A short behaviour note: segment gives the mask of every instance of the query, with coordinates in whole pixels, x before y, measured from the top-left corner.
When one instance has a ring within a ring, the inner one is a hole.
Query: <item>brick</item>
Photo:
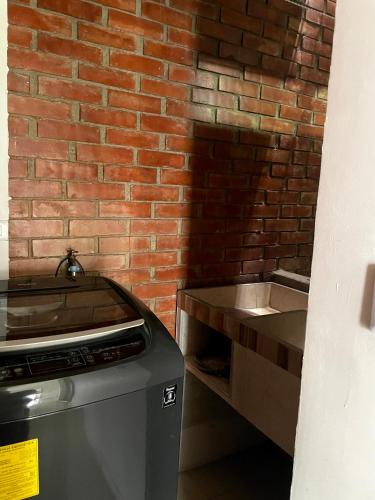
[[[133,286],[132,290],[135,295],[141,299],[148,299],[158,297],[162,297],[175,295],[178,286],[174,283],[167,283],[161,284],[151,283],[146,285],[139,285]]]
[[[45,52],[49,52],[57,55],[69,57],[75,59],[82,60],[98,64],[101,62],[102,57],[102,53],[101,49],[76,41],[59,38],[43,33],[38,33],[38,50]]]
[[[298,220],[296,219],[269,219],[265,221],[265,230],[268,231],[297,231],[298,229]]]
[[[12,116],[8,116],[8,127],[9,135],[12,136],[24,136],[28,135],[29,129],[29,123],[28,119],[19,117]]]
[[[206,18],[198,17],[197,22],[197,31],[208,36],[231,43],[241,45],[242,34],[241,30],[230,26],[221,24],[212,20]]]
[[[174,312],[176,308],[176,299],[174,298],[167,298],[165,299],[158,299],[156,302],[155,308],[155,312],[170,312],[168,311]]]
[[[329,74],[326,72],[321,71],[304,67],[302,67],[301,70],[301,78],[304,80],[311,81],[311,82],[326,86],[328,85],[329,78]]]
[[[269,232],[271,233],[251,233],[244,236],[243,244],[246,246],[271,245],[275,245],[278,241],[278,233],[274,232]]]
[[[79,0],[38,0],[38,7],[41,8],[58,12],[69,16],[81,18],[89,21],[96,22],[101,22],[102,9],[97,6],[87,2]]]
[[[275,203],[279,204],[284,203],[298,203],[299,198],[299,194],[288,191],[271,191],[267,192],[267,203]]]
[[[185,236],[161,236],[157,235],[156,248],[159,250],[175,249],[190,248],[190,238]]]
[[[225,260],[229,262],[232,261],[255,260],[263,258],[263,248],[230,248],[226,249],[225,256]]]
[[[226,127],[221,127],[217,125],[213,126],[208,124],[198,123],[195,127],[194,131],[196,136],[205,138],[210,140],[221,141],[233,142],[236,140],[236,136],[235,131]]]
[[[326,27],[332,30],[334,29],[334,18],[323,13],[317,11],[313,9],[307,9],[306,13],[306,17],[307,21],[317,24],[320,26]]]
[[[159,235],[166,234],[177,234],[177,221],[171,220],[131,220],[131,235],[146,235],[155,234]]]
[[[90,81],[112,87],[116,87],[125,89],[130,90],[135,90],[136,85],[134,76],[128,73],[108,68],[99,67],[81,64],[79,64],[79,68],[78,75],[81,80],[85,80]],[[84,101],[87,99],[81,99]]]
[[[277,268],[277,264],[275,259],[270,259],[266,260],[263,260],[247,261],[243,263],[243,271],[244,273],[253,274],[270,271],[276,270]]]
[[[237,45],[226,43],[220,43],[220,56],[223,58],[233,59],[241,63],[252,65],[257,65],[261,56],[256,52],[254,52],[248,49]]]
[[[150,249],[151,247],[151,242],[149,237],[130,237],[130,250],[133,252],[143,252]]]
[[[27,48],[31,48],[32,36],[32,32],[19,26],[15,26],[9,25],[8,28],[8,44],[16,45],[22,47]]]
[[[167,101],[167,114],[170,115],[185,118],[192,120],[211,122],[213,121],[213,113],[212,109],[202,106],[194,104],[187,103],[179,101]]]
[[[147,74],[153,76],[159,77],[163,76],[164,70],[164,66],[163,62],[157,60],[142,56],[114,51],[111,52],[110,58],[110,62],[111,66],[130,71],[138,72],[143,74]]]
[[[156,183],[157,174],[156,170],[152,168],[134,167],[128,167],[109,166],[105,167],[104,176],[106,180],[110,180],[120,182],[132,182],[147,183],[151,184]]]
[[[312,179],[289,179],[288,182],[288,189],[292,191],[306,191],[304,192],[313,191],[317,191],[318,189],[318,183],[316,180]]]
[[[60,57],[48,54],[39,53],[16,49],[14,48],[8,48],[8,66],[11,68],[17,68],[27,70],[39,71],[39,72],[65,76],[71,76],[72,70],[72,66],[71,61],[69,61]]]
[[[227,94],[227,93],[208,90],[204,89],[194,88],[193,91],[193,101],[199,103],[208,104],[212,106],[222,107],[227,108],[234,109],[236,101],[234,96]]]
[[[73,123],[61,123],[61,121],[49,120],[38,120],[38,136],[40,137],[60,139],[64,140],[88,142],[99,143],[100,141],[100,136],[99,129],[96,127]]]
[[[9,236],[12,238],[18,238],[20,237],[27,238],[34,237],[32,238],[41,237],[58,237],[63,235],[63,221],[59,220],[48,220],[48,224],[42,220],[34,220],[30,219],[28,220],[11,220],[9,223]]]
[[[35,166],[35,177],[44,177],[65,180],[81,180],[92,181],[97,179],[98,170],[96,165],[82,164],[75,162],[60,162],[48,160],[36,159]]]
[[[261,34],[262,25],[261,21],[253,17],[247,16],[231,8],[224,7],[221,11],[221,19],[222,23],[231,25],[241,29],[247,31],[257,34]]]
[[[276,119],[268,117],[262,117],[261,119],[260,128],[264,130],[272,132],[276,132],[286,134],[294,134],[296,127],[294,123],[279,119]]]
[[[271,72],[277,75],[283,79],[287,77],[291,77],[295,78],[297,76],[299,67],[298,64],[292,62],[285,59],[280,59],[280,58],[267,55],[264,54],[262,58],[262,67],[264,71]]]
[[[40,139],[36,140],[25,137],[20,137],[16,138],[11,138],[9,144],[9,154],[17,156],[48,158],[51,159],[60,159],[64,160],[68,159],[68,144],[61,141],[56,141]]]
[[[64,17],[49,13],[43,12],[24,6],[9,4],[8,7],[8,20],[9,24],[15,24],[19,26],[23,26],[38,30],[57,33],[68,36],[71,36],[71,25],[69,20]]]
[[[327,44],[304,36],[303,41],[303,48],[308,51],[317,54],[321,55],[325,57],[330,58],[331,57],[332,47],[330,44]]]
[[[93,271],[95,272],[99,270],[107,271],[112,269],[115,270],[120,270],[125,267],[125,260],[123,255],[105,255],[103,256],[94,255],[90,256],[81,256],[80,259],[86,271]]]
[[[108,20],[108,25],[116,29],[121,30],[139,35],[146,37],[155,39],[160,40],[163,38],[163,29],[161,24],[128,14],[122,12],[110,10]]]
[[[312,215],[312,207],[310,206],[298,206],[294,205],[292,206],[286,206],[282,207],[282,217],[311,217]]]
[[[35,180],[24,180],[19,179],[15,180],[9,180],[9,196],[17,198],[45,198],[43,197],[52,198],[57,198],[61,196],[62,190],[61,192],[62,187],[60,182],[45,181]]]
[[[134,201],[177,201],[179,193],[178,192],[178,188],[157,186],[148,186],[136,185],[131,187],[131,199]]]
[[[163,167],[182,168],[185,163],[185,159],[184,155],[164,152],[158,151],[139,151],[138,161],[140,165],[159,167]]]
[[[168,42],[172,44],[177,44],[189,49],[198,51],[213,55],[216,55],[218,52],[219,41],[206,36],[193,33],[181,30],[169,26],[168,31]]]
[[[305,81],[294,78],[287,78],[285,82],[285,88],[288,90],[295,92],[299,94],[305,94],[309,96],[315,96],[316,92],[316,85]]]
[[[323,139],[324,131],[323,127],[319,126],[309,125],[302,125],[302,124],[298,126],[298,135],[300,135],[304,137],[310,137],[314,138]]]
[[[213,19],[217,18],[217,9],[215,5],[210,5],[199,0],[170,0],[170,5],[175,8],[186,11],[191,14],[196,14],[203,17],[207,17]]]
[[[94,202],[78,201],[51,201],[39,200],[37,201],[33,201],[32,207],[33,217],[43,218],[48,217],[60,217],[58,218],[67,217],[95,217],[96,213],[96,206]]]
[[[281,118],[285,118],[289,120],[298,121],[309,123],[311,123],[312,115],[310,111],[297,108],[293,107],[285,106],[282,105],[280,109],[280,116]]]
[[[28,168],[28,164],[27,160],[17,159],[9,159],[8,167],[9,177],[25,177],[27,176]]]
[[[13,240],[9,242],[9,256],[12,260],[12,258],[29,257],[28,244],[27,240]]]
[[[137,94],[133,93],[129,93],[112,90],[109,90],[108,101],[110,106],[133,110],[138,111],[150,113],[161,113],[161,99],[149,96],[144,96]]]
[[[107,125],[121,127],[130,128],[132,129],[136,127],[137,119],[135,113],[117,110],[118,109],[104,108],[97,108],[84,105],[80,105],[81,115],[81,120],[87,122]]]
[[[136,0],[97,0],[97,3],[99,3],[106,6],[113,7],[118,9],[127,11],[132,12],[134,13],[136,9]]]
[[[258,92],[259,86],[256,84],[243,81],[236,78],[232,78],[225,76],[221,76],[219,82],[219,89],[223,91],[250,97],[258,97]]]
[[[175,218],[190,217],[192,214],[192,208],[190,204],[183,203],[177,204],[173,203],[169,203],[161,204],[163,203],[158,203],[155,208],[156,217],[161,218]]]
[[[188,185],[186,186],[194,185],[197,175],[192,172],[188,171],[179,171],[174,170],[170,171],[162,171],[161,178],[161,184],[178,185]]]
[[[144,1],[142,5],[142,15],[163,24],[175,26],[185,30],[191,30],[192,26],[192,16],[187,14],[182,13],[170,8],[159,5],[146,1]]]
[[[10,262],[10,267],[9,271],[11,277],[30,276],[50,275],[54,273],[59,263],[60,258],[43,258],[39,259],[35,258],[33,259],[18,259]]]
[[[127,164],[132,163],[133,159],[133,151],[129,149],[121,147],[115,147],[99,145],[77,144],[77,159],[80,161],[98,162],[109,163],[120,163]]]
[[[262,90],[261,98],[265,100],[273,101],[274,102],[286,104],[290,106],[296,106],[296,94],[292,92],[287,91],[270,87],[263,87]]]
[[[145,40],[144,45],[144,54],[152,57],[173,62],[176,63],[191,66],[193,63],[193,54],[191,50],[180,47],[172,46],[169,44],[147,40]]]
[[[130,237],[109,237],[105,238],[99,238],[99,253],[108,253],[112,254],[129,252],[130,248]]]
[[[122,199],[124,198],[124,190],[122,185],[110,184],[96,183],[98,184],[90,183],[68,183],[68,197],[74,199]]]
[[[159,137],[158,135],[145,132],[130,131],[115,129],[107,129],[107,143],[112,144],[127,145],[125,146],[132,147],[140,148],[157,149],[159,146]]]
[[[326,102],[322,100],[301,95],[299,96],[298,97],[298,106],[305,109],[309,109],[316,112],[320,112],[325,113],[327,108],[327,104]]]
[[[116,31],[90,24],[85,24],[80,22],[78,25],[78,39],[107,47],[113,47],[125,50],[134,51],[136,48],[136,40],[135,36],[120,31]]]
[[[173,98],[181,100],[188,100],[189,94],[188,88],[183,86],[159,80],[153,80],[145,78],[142,78],[141,83],[141,90],[143,93],[156,95],[160,96]]]
[[[91,254],[95,253],[95,247],[93,239],[80,238],[78,239],[49,239],[35,240],[32,242],[33,256],[36,257],[43,257],[60,256],[65,255],[67,250],[71,248],[77,249],[81,255],[84,254]]]
[[[266,115],[275,116],[277,111],[277,104],[269,102],[265,102],[260,100],[241,96],[240,99],[240,110],[258,114]]]
[[[145,217],[151,217],[151,205],[148,203],[138,203],[130,202],[121,201],[117,202],[100,202],[100,217],[129,217],[133,218],[138,217],[140,218]]]
[[[297,246],[295,245],[280,245],[282,246],[269,247],[265,249],[265,258],[268,259],[284,257],[293,257],[297,255]]]
[[[188,135],[190,128],[189,123],[183,120],[159,116],[145,115],[141,115],[141,126],[142,130],[144,130],[159,133],[171,133],[179,135]]]
[[[210,149],[210,145],[209,141],[201,140],[196,139],[198,138],[191,139],[191,138],[176,136],[167,136],[166,141],[166,148],[169,150],[188,153],[194,153],[208,156]]]
[[[218,58],[203,54],[199,55],[198,65],[199,69],[205,70],[211,72],[217,73],[221,75],[225,75],[235,77],[239,77],[241,74],[241,68],[239,64],[235,62],[228,60]]]
[[[101,89],[96,87],[90,86],[86,84],[85,85],[74,82],[60,80],[59,82],[54,78],[40,76],[38,79],[38,88],[39,94],[51,97],[55,97],[64,99],[90,103],[101,103],[102,94]]]
[[[103,220],[74,220],[69,222],[70,232],[70,236],[84,236],[89,237],[93,236],[120,235],[128,235],[128,224],[126,221],[116,220]]]
[[[12,136],[24,136],[28,135],[29,127],[29,123],[27,119],[24,119],[19,117],[15,117],[9,116],[8,119],[8,127],[9,135]],[[27,174],[23,175],[24,176]]]
[[[153,253],[147,253],[131,254],[130,265],[133,268],[143,268],[169,266],[177,264],[177,252],[155,252]]]
[[[62,103],[57,103],[25,96],[9,95],[8,100],[8,112],[10,113],[26,115],[60,119],[68,119],[70,114],[70,109],[69,105]]]
[[[29,75],[22,75],[14,72],[10,72],[9,71],[7,80],[8,84],[8,91],[20,92],[25,93],[29,93],[30,91],[30,79]]]
[[[261,161],[279,163],[288,163],[290,160],[290,152],[288,151],[279,150],[274,148],[258,148],[256,157],[257,161]]]
[[[257,128],[258,119],[256,116],[241,112],[236,111],[232,111],[221,109],[217,110],[217,122],[223,124],[240,127],[247,128]]]
[[[180,66],[169,65],[169,80],[180,82],[182,83],[194,85],[198,87],[211,88],[211,89],[215,88],[216,84],[216,76],[204,71],[196,71],[188,67]],[[172,94],[170,97],[174,97]]]

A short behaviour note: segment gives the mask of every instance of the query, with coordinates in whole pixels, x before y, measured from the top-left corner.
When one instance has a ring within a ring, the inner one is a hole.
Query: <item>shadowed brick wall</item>
[[[9,43],[10,217],[11,276],[53,273],[66,249],[71,246],[80,251],[82,261],[88,271],[98,271],[119,281],[148,303],[172,332],[174,327],[175,293],[178,287],[251,281],[279,267],[305,274],[309,273],[331,52],[335,2],[331,0],[307,0],[309,8],[305,11],[282,0],[13,0],[9,0]]]

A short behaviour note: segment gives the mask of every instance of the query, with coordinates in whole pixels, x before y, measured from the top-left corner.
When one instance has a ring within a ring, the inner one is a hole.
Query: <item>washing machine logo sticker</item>
[[[166,407],[174,406],[176,403],[177,389],[177,385],[173,385],[173,386],[166,387],[164,390],[163,401],[163,408],[168,408]]]

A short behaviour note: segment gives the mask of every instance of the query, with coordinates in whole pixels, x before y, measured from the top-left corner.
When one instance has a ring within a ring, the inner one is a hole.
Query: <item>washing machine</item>
[[[19,500],[34,497],[45,500],[176,500],[184,367],[181,352],[162,324],[145,305],[113,281],[102,277],[83,277],[73,281],[63,278],[0,281],[0,500]]]

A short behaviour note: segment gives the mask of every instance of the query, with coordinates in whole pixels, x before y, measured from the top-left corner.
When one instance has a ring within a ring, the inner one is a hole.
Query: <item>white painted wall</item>
[[[8,238],[7,233],[8,211],[8,151],[7,98],[7,2],[4,0],[0,0],[0,280],[8,277],[9,264],[8,251]]]
[[[292,493],[292,500],[375,500],[375,333],[369,330],[372,291],[375,277],[375,31],[375,0],[338,0],[333,59],[329,92],[328,117],[325,136],[309,309],[306,345]]]

